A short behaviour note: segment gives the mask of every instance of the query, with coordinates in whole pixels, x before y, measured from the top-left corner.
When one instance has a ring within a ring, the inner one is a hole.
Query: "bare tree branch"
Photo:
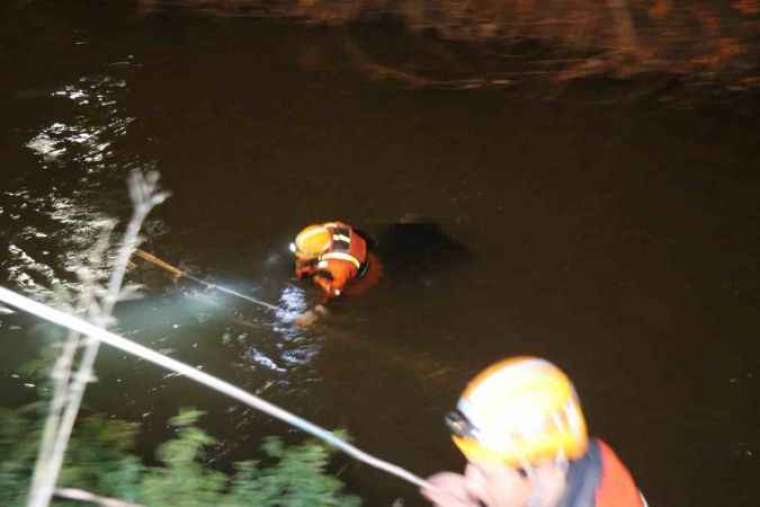
[[[62,354],[54,369],[54,394],[40,447],[26,507],[47,507],[53,495],[71,433],[88,383],[94,379],[93,367],[99,348],[99,341],[91,337],[84,339],[84,349],[76,374],[71,373],[76,352],[81,342],[80,334],[74,333],[69,335]],[[78,272],[84,288],[78,306],[86,311],[88,320],[99,327],[106,327],[113,322],[111,315],[120,294],[129,259],[140,241],[139,233],[143,223],[150,211],[168,197],[168,193],[158,191],[158,173],[149,173],[145,176],[137,170],[130,174],[128,187],[133,204],[133,213],[125,231],[106,289],[99,286],[100,281],[93,272],[93,267],[101,264],[105,258],[110,236],[110,229],[101,238],[89,254],[89,266],[85,266]]]

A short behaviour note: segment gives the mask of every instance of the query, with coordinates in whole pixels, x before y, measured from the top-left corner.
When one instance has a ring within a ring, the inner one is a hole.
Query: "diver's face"
[[[527,475],[517,469],[493,462],[469,462],[465,471],[465,486],[470,496],[476,499],[489,507],[552,507],[557,506],[564,490],[565,478],[565,469],[552,463],[543,464],[533,468],[531,474]]]

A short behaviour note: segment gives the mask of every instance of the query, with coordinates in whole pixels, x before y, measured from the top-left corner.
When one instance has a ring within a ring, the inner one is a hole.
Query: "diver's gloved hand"
[[[334,292],[333,281],[329,277],[325,276],[320,272],[314,275],[313,280],[322,290],[326,296],[331,297],[335,296]]]
[[[308,310],[295,319],[296,324],[301,327],[308,327],[315,323],[320,317],[327,316],[329,313],[325,305],[321,304],[317,304],[313,309]]]

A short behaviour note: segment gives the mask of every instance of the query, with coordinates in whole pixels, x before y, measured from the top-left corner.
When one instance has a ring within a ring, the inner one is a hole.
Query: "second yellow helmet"
[[[511,466],[525,467],[548,459],[564,458],[570,460],[581,457],[586,451],[588,444],[586,424],[572,383],[561,370],[546,360],[532,357],[518,357],[500,361],[479,374],[467,385],[460,398],[456,410],[447,416],[447,422],[453,434],[453,441],[470,461],[499,461]]]

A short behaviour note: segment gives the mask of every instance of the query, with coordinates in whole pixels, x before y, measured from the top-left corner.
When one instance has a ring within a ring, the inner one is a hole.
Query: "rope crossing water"
[[[182,374],[196,381],[296,427],[326,442],[362,462],[396,476],[419,487],[432,488],[425,480],[401,467],[385,461],[367,453],[337,437],[329,431],[216,377],[99,327],[79,318],[30,299],[0,286],[0,301],[41,318],[101,341],[128,353],[139,357],[171,371]]]
[[[202,285],[210,289],[219,291],[247,301],[263,307],[273,311],[277,311],[281,309],[274,305],[246,295],[223,286],[208,282],[192,275],[147,252],[137,248],[133,254],[171,273],[178,278],[186,278]]]

